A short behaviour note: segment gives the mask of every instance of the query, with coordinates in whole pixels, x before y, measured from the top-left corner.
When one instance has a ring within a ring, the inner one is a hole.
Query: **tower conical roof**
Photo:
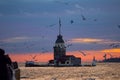
[[[62,39],[62,35],[59,34],[57,37],[56,43],[64,43],[64,40]]]

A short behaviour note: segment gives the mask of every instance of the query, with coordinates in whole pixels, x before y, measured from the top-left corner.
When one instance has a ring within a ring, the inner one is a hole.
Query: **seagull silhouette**
[[[52,27],[56,25],[57,24],[53,24],[49,25],[49,27]]]
[[[71,20],[70,23],[73,24],[74,22],[75,21]]]
[[[119,30],[120,29],[120,25],[118,25]]]
[[[82,19],[82,20],[86,20],[85,16],[81,15]]]
[[[79,50],[79,52],[83,54],[85,56],[87,55],[82,51]]]
[[[94,21],[97,21],[97,19],[94,19]]]
[[[69,47],[73,45],[72,44],[69,44],[65,47]]]

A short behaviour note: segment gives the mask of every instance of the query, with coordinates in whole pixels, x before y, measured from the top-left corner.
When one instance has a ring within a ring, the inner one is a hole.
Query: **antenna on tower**
[[[61,19],[59,17],[59,36],[61,33]]]

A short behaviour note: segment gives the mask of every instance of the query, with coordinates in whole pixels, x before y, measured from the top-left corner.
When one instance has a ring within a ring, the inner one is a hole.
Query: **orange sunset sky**
[[[107,58],[108,58],[112,57],[108,54],[110,53],[112,56],[113,57],[120,57],[120,48],[115,48],[117,49],[108,49],[102,50],[96,51],[98,50],[94,51],[84,51],[86,54],[86,56],[83,55],[77,51],[67,52],[66,51],[66,55],[73,55],[77,57],[81,57],[83,63],[84,62],[91,62],[93,58],[94,55],[97,61],[98,60],[103,60],[104,59],[103,56],[106,52],[107,56]],[[12,61],[24,62],[29,60],[33,60],[32,57],[36,56],[35,60],[38,62],[47,62],[52,59],[53,59],[53,52],[50,52],[46,53],[42,54],[44,53],[26,53],[22,54],[24,53],[20,54],[20,53],[18,54],[14,53],[16,54],[13,53],[8,55],[11,57]]]

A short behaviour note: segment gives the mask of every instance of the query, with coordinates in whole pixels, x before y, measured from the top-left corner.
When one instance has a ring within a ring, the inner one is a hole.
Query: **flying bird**
[[[107,55],[106,54],[102,57],[106,57]]]
[[[49,51],[44,48],[40,49],[42,50],[42,53],[45,53]]]
[[[107,56],[105,53],[103,57],[106,59],[106,55]]]
[[[112,44],[108,45],[111,47],[115,45],[113,42]]]
[[[69,2],[64,2],[65,5],[69,5]]]
[[[85,56],[87,55],[82,51],[79,50],[79,52],[83,54]]]
[[[86,20],[85,16],[81,15],[83,21],[84,20],[85,21]]]
[[[119,30],[120,29],[120,25],[118,25]]]
[[[36,55],[31,58],[35,59],[36,57]]]
[[[55,1],[53,2],[58,3],[68,5],[71,3],[67,2],[59,1]]]
[[[53,24],[49,25],[49,27],[52,27],[56,25],[57,24]]]
[[[71,20],[70,23],[73,24],[74,22],[75,21]]]
[[[36,54],[35,56],[30,55],[33,60],[36,58]]]
[[[70,41],[71,40],[65,40],[66,43]]]
[[[94,21],[97,21],[97,19],[94,19]]]
[[[120,45],[119,44],[115,44],[113,43],[109,45],[110,47],[114,48],[118,48]]]
[[[108,53],[112,59],[113,56],[109,53]]]
[[[69,47],[73,45],[72,44],[69,44],[65,47]]]
[[[33,61],[32,62],[38,61],[34,58],[36,58],[36,54],[35,56],[30,55],[31,57],[31,59],[29,60],[25,59],[26,63],[27,61],[29,62]]]
[[[118,48],[120,46],[118,45],[114,45],[113,48]]]

